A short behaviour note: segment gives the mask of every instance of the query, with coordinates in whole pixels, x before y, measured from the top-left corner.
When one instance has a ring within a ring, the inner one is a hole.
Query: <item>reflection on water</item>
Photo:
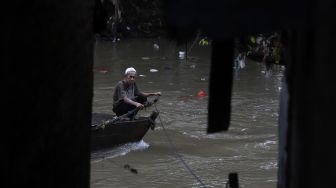
[[[155,130],[147,133],[142,142],[143,146],[126,145],[120,148],[91,155],[91,187],[202,187],[176,156],[176,152],[182,157],[185,162],[207,187],[225,187],[229,172],[238,172],[240,187],[259,188],[265,188],[276,187],[277,159],[277,130],[279,94],[281,88],[282,68],[277,66],[271,75],[266,75],[264,65],[254,62],[247,62],[245,68],[235,73],[233,90],[231,124],[229,131],[206,135],[207,119],[208,88],[210,57],[211,48],[195,46],[188,55],[189,59],[179,59],[178,52],[181,48],[174,43],[161,39],[136,39],[117,43],[97,42],[95,50],[93,112],[104,113],[111,113],[113,88],[117,81],[121,79],[123,71],[130,66],[136,67],[138,74],[137,80],[140,91],[161,91],[163,94],[157,104],[149,109],[141,111],[139,115],[147,115],[156,107],[160,112]],[[137,169],[138,174],[131,173],[123,168],[123,164],[128,164]],[[203,90],[206,96],[196,95]],[[153,44],[159,45],[159,49],[153,48]],[[174,143],[174,149],[170,144],[169,139]]]

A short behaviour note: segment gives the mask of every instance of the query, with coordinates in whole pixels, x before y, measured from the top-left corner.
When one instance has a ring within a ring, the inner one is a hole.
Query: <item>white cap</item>
[[[135,72],[136,74],[136,70],[132,67],[130,67],[125,70],[125,75],[126,75],[130,72]]]

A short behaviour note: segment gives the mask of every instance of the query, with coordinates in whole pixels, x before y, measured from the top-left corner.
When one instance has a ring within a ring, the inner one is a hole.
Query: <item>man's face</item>
[[[134,72],[129,72],[126,78],[128,83],[134,83],[135,81],[136,73]]]

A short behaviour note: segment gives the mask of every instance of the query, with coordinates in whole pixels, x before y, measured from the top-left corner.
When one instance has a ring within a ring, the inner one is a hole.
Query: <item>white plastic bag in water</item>
[[[150,72],[158,72],[158,70],[156,69],[150,69]]]
[[[239,66],[241,69],[245,67],[245,62],[242,58],[241,60],[239,60],[238,64],[239,62]]]

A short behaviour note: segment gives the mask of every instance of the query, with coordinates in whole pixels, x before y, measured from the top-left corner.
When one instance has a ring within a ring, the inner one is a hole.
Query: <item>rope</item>
[[[201,33],[202,32],[198,31],[197,35],[194,40],[192,44],[189,49],[190,50],[186,50],[186,53],[189,54],[190,53],[192,48],[193,48],[201,34]]]
[[[169,136],[162,122],[160,115],[159,116],[158,115],[159,119],[159,120],[162,127],[167,138],[172,150],[173,150],[173,151],[175,155],[182,163],[187,170],[202,186],[203,187],[205,188],[206,187],[204,183],[202,181],[193,171],[184,160],[182,157],[177,151],[176,147]],[[159,112],[156,106],[156,103],[154,106],[156,110],[157,111]]]

